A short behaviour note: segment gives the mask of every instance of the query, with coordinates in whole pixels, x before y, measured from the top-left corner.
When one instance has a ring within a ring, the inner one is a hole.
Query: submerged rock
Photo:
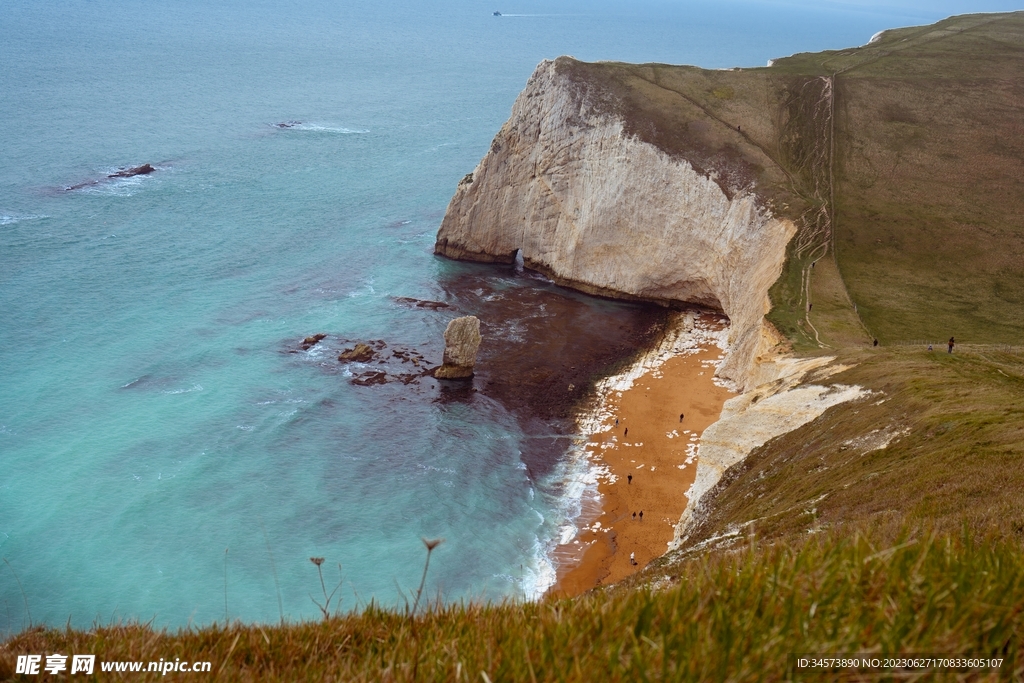
[[[434,372],[435,379],[467,379],[472,377],[477,353],[481,342],[480,327],[480,320],[474,316],[465,316],[451,320],[444,334],[446,345],[443,358],[443,365]]]
[[[371,371],[355,376],[350,383],[361,386],[366,386],[381,385],[388,382],[388,377],[385,372],[375,371]]]
[[[130,178],[135,176],[151,174],[157,170],[155,167],[148,163],[139,166],[128,168],[122,168],[113,173],[108,174],[103,181],[110,179]],[[89,180],[77,184],[63,187],[63,191],[69,192],[101,184],[101,180]]]
[[[420,308],[428,308],[432,310],[437,310],[446,308],[450,308],[450,304],[443,302],[428,300],[422,300],[409,297],[395,297],[396,302]]]
[[[155,168],[151,164],[147,163],[140,166],[126,169],[121,169],[112,174],[108,174],[107,178],[123,178],[132,177],[140,175],[146,175],[155,172]]]

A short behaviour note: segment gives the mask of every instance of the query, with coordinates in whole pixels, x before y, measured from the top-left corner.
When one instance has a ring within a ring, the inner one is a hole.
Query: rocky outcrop
[[[303,350],[308,350],[326,338],[327,335],[324,333],[318,333],[307,337],[303,339],[302,346]]]
[[[368,345],[363,343],[359,343],[350,349],[346,349],[338,355],[338,360],[342,362],[351,362],[368,363],[376,356],[375,351]]]
[[[445,331],[444,336],[446,344],[443,359],[443,365],[435,370],[434,375],[436,379],[467,379],[472,377],[476,359],[476,355],[481,342],[480,327],[480,320],[474,316],[465,316],[451,320]]]
[[[157,169],[148,162],[140,166],[127,168],[120,168],[116,171],[106,175],[106,179],[116,180],[154,173]],[[64,187],[62,191],[69,192],[95,186],[100,184],[101,180],[89,180],[73,185]]]
[[[750,187],[723,187],[712,168],[699,173],[687,159],[670,154],[630,133],[613,108],[596,106],[592,88],[571,76],[572,59],[562,58],[541,63],[516,101],[510,117],[475,170],[460,182],[438,233],[434,252],[451,258],[510,263],[519,255],[527,267],[543,272],[561,284],[596,294],[664,303],[689,302],[722,311],[731,319],[729,353],[718,374],[745,388],[758,356],[778,340],[762,317],[769,309],[768,290],[781,273],[787,243],[796,230],[792,222],[773,216]]]
[[[155,172],[155,168],[151,164],[147,163],[137,167],[119,169],[116,173],[108,174],[107,178],[128,178],[140,175],[146,175]]]

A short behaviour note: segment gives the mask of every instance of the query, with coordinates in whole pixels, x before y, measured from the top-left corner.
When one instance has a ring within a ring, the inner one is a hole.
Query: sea
[[[536,421],[507,379],[504,395],[479,386],[451,396],[420,371],[440,362],[445,324],[457,314],[515,291],[521,306],[484,330],[510,348],[574,334],[545,312],[548,300],[564,301],[588,327],[623,315],[639,325],[637,308],[563,292],[542,278],[507,267],[460,264],[433,256],[434,236],[458,181],[478,163],[537,63],[566,53],[581,59],[693,64],[709,68],[761,65],[791,53],[861,45],[881,29],[932,22],[955,12],[1010,9],[1001,2],[884,3],[729,0],[416,0],[0,0],[0,556],[0,634],[16,633],[32,624],[79,626],[139,620],[170,628],[226,622],[298,621],[375,604],[403,609],[415,600],[427,554],[424,539],[445,539],[431,554],[424,600],[458,602],[536,599],[554,581],[553,548],[573,527],[587,465],[528,453],[552,422]],[[337,354],[364,341],[389,362],[386,383],[374,383],[383,365],[337,361]],[[154,172],[133,176],[122,172],[149,163]],[[314,345],[301,343],[315,332],[329,335]]]

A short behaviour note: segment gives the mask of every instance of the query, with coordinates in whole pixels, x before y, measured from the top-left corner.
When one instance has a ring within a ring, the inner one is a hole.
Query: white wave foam
[[[587,446],[586,440],[576,439],[566,458],[549,478],[550,488],[558,492],[557,502],[554,506],[557,526],[543,543],[538,539],[535,549],[535,572],[529,579],[528,585],[524,583],[524,593],[532,599],[539,599],[554,585],[557,579],[555,552],[559,547],[571,543],[579,533],[579,521],[584,515],[584,508],[599,508],[598,484],[602,479],[615,480],[606,466],[595,463],[586,450]]]
[[[368,278],[363,281],[361,289],[351,291],[346,294],[350,298],[356,298],[368,295],[373,295],[376,293],[373,286],[374,280],[373,278]]]
[[[102,181],[75,189],[74,191],[83,193],[122,197],[130,197],[135,195],[141,188],[147,176],[142,175],[132,177],[111,179],[107,181]]]
[[[203,386],[197,383],[190,388],[182,389],[171,390],[167,390],[163,392],[164,394],[173,395],[188,393],[199,391],[203,391]]]
[[[539,600],[556,583],[557,573],[554,563],[548,555],[539,539],[535,539],[532,550],[534,561],[533,565],[524,567],[520,585],[524,599],[531,601]]]
[[[325,125],[313,123],[298,123],[281,128],[284,130],[292,130],[312,132],[319,132],[348,135],[353,134],[367,134],[371,132],[369,129],[357,129],[338,126]]]
[[[0,226],[4,226],[17,223],[24,221],[45,219],[50,217],[47,215],[40,214],[18,215],[14,215],[0,214]]]

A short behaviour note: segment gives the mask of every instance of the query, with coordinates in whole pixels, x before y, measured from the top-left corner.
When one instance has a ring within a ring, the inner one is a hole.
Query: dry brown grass
[[[98,680],[337,681],[473,681],[590,681],[963,680],[1019,680],[1024,668],[1019,656],[1024,637],[1024,558],[1017,543],[910,531],[884,546],[870,536],[836,534],[709,556],[681,564],[658,591],[646,586],[542,603],[438,607],[416,617],[371,606],[360,614],[292,625],[213,626],[174,633],[156,632],[144,625],[122,625],[79,631],[36,629],[0,646],[0,681],[10,673],[19,653],[93,653],[99,662],[176,660],[212,662],[211,673],[146,673],[96,675]],[[798,668],[795,657],[798,653],[900,655],[923,653],[993,658],[995,667],[968,669],[923,668],[915,671],[854,667],[826,672]]]

